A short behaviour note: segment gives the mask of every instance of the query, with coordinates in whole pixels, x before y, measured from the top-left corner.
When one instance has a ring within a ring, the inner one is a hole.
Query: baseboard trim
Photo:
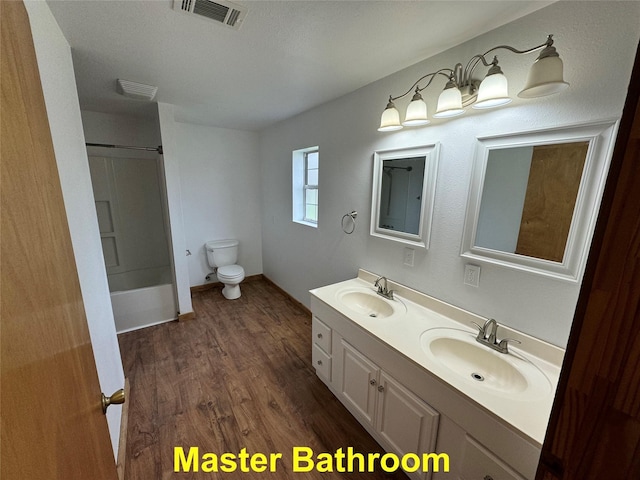
[[[196,313],[192,311],[184,314],[179,314],[178,317],[178,321],[181,322],[192,320],[196,318]]]
[[[196,293],[203,292],[214,289],[215,288],[221,286],[221,282],[214,282],[210,283],[200,285],[192,286],[191,285],[190,290],[191,294]]]
[[[195,293],[203,292],[223,286],[221,282],[213,282],[205,284],[193,286],[190,287],[190,291],[192,294]],[[255,275],[247,276],[242,283],[250,282],[259,280],[263,278],[263,274],[257,274]]]
[[[287,292],[270,279],[263,274],[262,278],[280,292],[287,297],[290,302],[294,304],[302,310],[309,316],[313,315],[312,314],[309,308],[308,308],[303,304],[297,300],[293,297]]]
[[[128,414],[130,402],[130,388],[129,379],[125,377],[125,383],[124,387],[125,391],[125,402],[122,407],[121,416],[120,432],[117,456],[117,461],[116,465],[118,477],[119,480],[125,480],[126,453],[127,441],[128,419]]]

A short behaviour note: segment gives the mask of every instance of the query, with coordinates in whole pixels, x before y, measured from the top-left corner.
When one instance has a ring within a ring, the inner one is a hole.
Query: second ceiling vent
[[[184,12],[201,16],[238,30],[247,12],[247,8],[237,4],[223,0],[212,1],[210,0],[174,0],[173,6],[175,10],[179,10]]]

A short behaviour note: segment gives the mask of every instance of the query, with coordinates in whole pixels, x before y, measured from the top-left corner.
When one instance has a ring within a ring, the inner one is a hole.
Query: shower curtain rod
[[[155,151],[159,153],[159,154],[163,154],[163,150],[161,145],[157,147],[142,147],[132,146],[114,145],[110,144],[92,143],[86,143],[85,145],[88,147],[97,147],[110,148],[127,149],[147,151]]]

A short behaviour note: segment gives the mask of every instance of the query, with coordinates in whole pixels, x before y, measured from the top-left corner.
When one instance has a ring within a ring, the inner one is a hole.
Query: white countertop
[[[377,292],[373,285],[377,276],[361,269],[357,278],[311,290],[311,294],[348,318],[356,324],[432,374],[436,376],[481,406],[540,444],[543,442],[558,381],[564,350],[518,331],[499,325],[498,338],[510,338],[523,342],[516,346],[509,345],[509,356],[520,362],[528,361],[546,376],[548,383],[547,387],[526,395],[518,394],[503,394],[453,372],[423,352],[420,337],[426,330],[445,327],[464,331],[474,336],[478,331],[473,329],[472,321],[482,325],[486,319],[389,280],[388,288],[394,290],[394,300],[386,300],[399,312],[385,318],[371,318],[367,315],[358,313],[345,306],[338,297],[346,291]],[[504,356],[486,347],[488,351]]]

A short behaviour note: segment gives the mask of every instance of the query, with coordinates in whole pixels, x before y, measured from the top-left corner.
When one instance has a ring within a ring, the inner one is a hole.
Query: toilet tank
[[[210,241],[205,244],[207,255],[207,259],[209,264],[212,268],[236,264],[237,260],[238,248],[239,241],[235,239],[227,239],[223,240]]]

